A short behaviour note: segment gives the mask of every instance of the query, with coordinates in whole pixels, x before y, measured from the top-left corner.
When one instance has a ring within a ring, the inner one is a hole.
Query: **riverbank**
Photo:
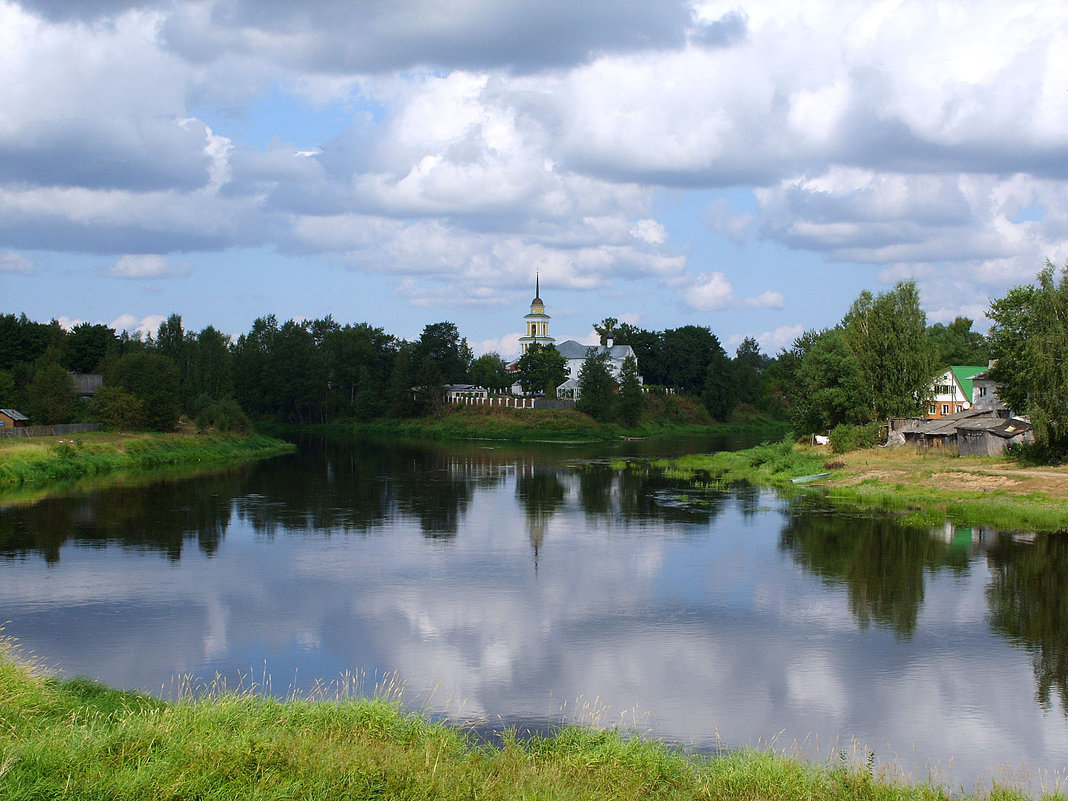
[[[198,464],[208,465],[257,459],[294,451],[295,445],[263,435],[167,433],[92,433],[28,439],[0,440],[0,491],[30,488],[108,475]]]
[[[960,526],[991,526],[999,529],[1050,532],[1068,529],[1068,467],[1030,467],[1000,457],[961,457],[935,451],[919,451],[909,448],[871,448],[833,455],[827,448],[778,443],[742,451],[688,456],[654,463],[668,475],[701,484],[741,481],[798,492],[813,488],[823,489],[832,502],[860,508],[889,510],[900,513],[906,522],[924,526],[942,525],[947,521]],[[826,474],[800,485],[792,483],[793,478]]]
[[[384,420],[325,428],[370,435],[384,434],[414,438],[442,440],[492,440],[512,442],[603,442],[627,438],[644,438],[757,430],[768,432],[769,438],[776,439],[785,434],[786,424],[770,420],[758,420],[748,423],[721,424],[712,422],[688,400],[669,397],[672,413],[648,414],[634,427],[625,427],[611,423],[599,423],[587,415],[571,409],[517,409],[505,407],[453,406],[446,409],[440,416],[409,419]],[[665,404],[665,399],[658,398],[658,403]]]
[[[901,783],[845,756],[825,766],[767,752],[745,751],[708,758],[687,756],[656,742],[588,728],[566,728],[553,735],[522,739],[506,732],[493,744],[479,743],[457,728],[429,722],[425,717],[402,712],[396,703],[383,700],[273,700],[245,694],[219,695],[172,703],[131,692],[115,691],[85,679],[60,681],[16,660],[9,644],[0,644],[0,797],[8,799],[59,798],[98,799],[227,798],[495,799],[538,798],[569,799],[757,799],[949,799],[944,788]],[[951,796],[1026,799],[1031,794],[998,787],[987,796]]]

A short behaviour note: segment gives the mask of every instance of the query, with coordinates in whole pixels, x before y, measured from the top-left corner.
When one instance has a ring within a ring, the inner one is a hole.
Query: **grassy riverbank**
[[[292,451],[292,444],[261,435],[213,434],[94,433],[51,437],[0,440],[0,491],[41,486],[107,475],[197,464],[217,464],[260,458]]]
[[[455,728],[431,723],[384,700],[280,701],[235,694],[169,704],[137,693],[115,691],[84,679],[58,681],[15,661],[9,647],[0,645],[0,797],[7,799],[223,799],[508,799],[746,799],[825,799],[949,799],[943,788],[909,785],[872,775],[869,766],[844,759],[822,766],[764,752],[748,751],[710,758],[685,756],[657,743],[585,728],[567,728],[552,736],[521,740],[507,733],[492,744],[479,744]],[[1030,798],[1027,794],[999,788],[987,797],[1001,799]]]
[[[578,442],[610,441],[625,437],[640,438],[691,434],[726,433],[742,430],[767,430],[770,436],[782,436],[784,425],[774,421],[762,420],[741,424],[718,424],[713,422],[689,399],[657,398],[656,402],[662,406],[666,403],[670,408],[666,410],[656,407],[663,413],[649,413],[634,427],[625,427],[610,423],[599,423],[587,415],[570,409],[548,410],[476,406],[450,406],[438,417],[379,421],[346,426],[345,430],[371,434],[391,434],[417,438],[447,440],[471,440],[478,439],[517,442]]]
[[[832,502],[863,508],[876,508],[900,512],[907,521],[922,525],[940,525],[947,520],[957,525],[987,525],[1002,529],[1056,531],[1068,529],[1068,467],[1028,467],[1005,458],[962,457],[935,451],[918,451],[909,448],[856,450],[845,454],[831,454],[827,449],[778,443],[742,451],[689,456],[655,463],[669,475],[702,484],[741,481],[781,488],[794,488],[791,478],[829,472],[828,476],[802,486],[824,488]]]

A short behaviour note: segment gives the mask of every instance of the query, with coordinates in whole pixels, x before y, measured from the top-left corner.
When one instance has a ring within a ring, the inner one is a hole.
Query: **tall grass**
[[[693,454],[671,459],[653,461],[653,466],[662,470],[667,477],[699,482],[706,481],[729,483],[742,481],[769,486],[789,486],[792,478],[820,473],[827,470],[824,457],[809,451],[796,449],[789,440],[775,443],[766,443],[746,450],[717,452],[709,454]]]
[[[82,434],[59,438],[5,441],[0,446],[0,489],[23,488],[70,481],[120,472],[139,471],[197,463],[207,464],[269,456],[293,450],[291,444],[260,435],[220,434]]]
[[[167,703],[136,693],[115,691],[84,679],[61,681],[40,674],[10,658],[0,653],[0,797],[8,800],[68,798],[85,800],[164,799],[508,799],[739,799],[829,799],[949,799],[944,788],[909,784],[880,775],[873,765],[842,761],[821,765],[766,752],[746,751],[708,758],[683,755],[660,743],[609,731],[569,727],[551,735],[521,738],[509,730],[492,743],[475,741],[456,728],[433,723],[384,699],[325,701],[271,699],[231,693]],[[1024,799],[1027,793],[997,787],[996,798]]]

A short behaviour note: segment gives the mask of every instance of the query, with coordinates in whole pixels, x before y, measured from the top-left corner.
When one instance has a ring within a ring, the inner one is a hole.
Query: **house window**
[[[987,395],[987,387],[982,385],[979,389],[979,396],[982,397],[986,397]]]
[[[956,407],[956,412],[961,412],[964,410],[962,404],[957,404]]]
[[[942,404],[941,407],[941,414],[943,415],[947,415],[951,412],[949,412],[950,407],[949,404]]]
[[[937,410],[937,408],[935,404],[928,404],[927,410],[928,409],[928,414],[936,414]]]

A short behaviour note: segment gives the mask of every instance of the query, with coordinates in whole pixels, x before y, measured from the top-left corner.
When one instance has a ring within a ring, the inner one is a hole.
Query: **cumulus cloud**
[[[28,259],[17,253],[0,251],[0,272],[29,274],[35,271],[34,264]]]
[[[736,307],[777,309],[783,307],[784,299],[781,293],[769,290],[754,297],[740,299],[735,296],[733,286],[723,272],[701,273],[685,287],[685,302],[692,308],[702,311],[712,311]]]
[[[128,313],[124,313],[110,323],[110,327],[116,331],[123,331],[133,334],[139,334],[143,337],[155,336],[160,326],[168,316],[160,314],[150,315],[140,318]]]
[[[787,301],[775,292],[738,299],[725,271],[693,272],[688,249],[657,204],[658,189],[751,187],[757,205],[742,212],[722,200],[705,207],[707,228],[736,243],[762,241],[831,260],[915,272],[938,308],[971,305],[1068,253],[1068,96],[1061,83],[1068,66],[1068,24],[1055,6],[1020,7],[988,0],[939,14],[921,0],[844,8],[836,2],[735,4],[712,0],[630,4],[607,12],[599,4],[494,2],[380,4],[114,0],[89,6],[45,0],[0,3],[0,117],[0,247],[104,254],[167,253],[267,246],[289,254],[332,255],[354,269],[386,270],[424,285],[409,297],[433,302],[433,281],[454,281],[466,303],[492,303],[537,270],[560,286],[603,292],[629,280],[688,287],[692,309],[779,308]],[[338,114],[337,130],[307,141],[241,142],[214,131],[206,117],[240,119],[270,93],[298,95]],[[182,267],[117,263],[112,275],[175,275]],[[947,296],[968,274],[974,286],[956,301]]]
[[[187,263],[174,264],[164,256],[148,254],[140,255],[127,255],[120,258],[107,272],[111,277],[129,279],[150,279],[186,276],[191,272],[192,266]]]

